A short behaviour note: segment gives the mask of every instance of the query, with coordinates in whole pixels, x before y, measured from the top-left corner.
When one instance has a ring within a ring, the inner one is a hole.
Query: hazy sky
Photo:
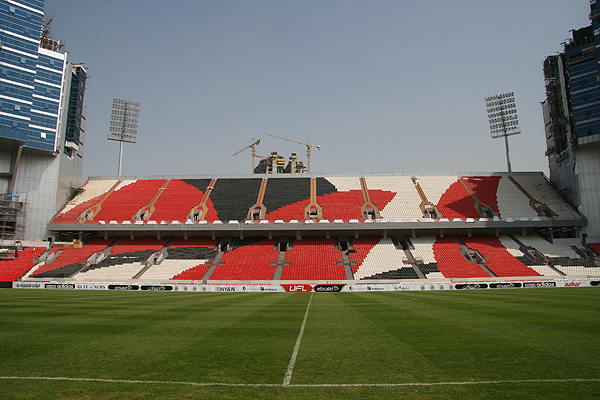
[[[312,172],[329,173],[353,172],[470,172],[507,171],[503,139],[491,139],[484,97],[514,91],[522,134],[509,138],[513,171],[548,171],[541,104],[545,97],[542,63],[545,57],[561,50],[561,42],[572,36],[570,30],[589,25],[589,0],[354,1],[350,0],[205,1],[157,0],[46,0],[45,9],[54,14],[52,36],[64,40],[70,62],[84,62],[90,76],[84,102],[88,109],[83,178],[117,174],[119,143],[107,140],[113,97],[142,102],[137,144],[124,144],[123,175],[249,174],[252,156],[249,149],[231,158],[232,154],[250,144],[253,137],[263,139],[256,152],[266,157],[273,150],[287,158],[294,151],[306,162],[306,147],[262,135],[266,133],[321,145],[323,151],[312,150]]]

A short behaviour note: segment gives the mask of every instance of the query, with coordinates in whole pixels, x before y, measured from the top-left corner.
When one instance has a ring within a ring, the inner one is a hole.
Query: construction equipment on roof
[[[317,148],[320,152],[321,150],[321,146],[317,145],[310,144],[308,137],[306,143],[290,139],[285,138],[270,134],[264,133],[262,134],[265,135],[269,136],[283,140],[300,144],[307,146],[307,172],[310,173],[311,171],[310,166],[310,162],[311,148]]]
[[[256,156],[262,158],[254,170],[254,174],[272,174],[289,173],[293,174],[302,173],[305,167],[302,162],[298,160],[295,152],[292,153],[289,159],[287,166],[285,164],[285,158],[274,151],[272,151],[269,157]]]
[[[256,146],[262,142],[262,140],[261,139],[255,140],[257,139],[253,138],[252,137],[253,143],[247,146],[235,153],[230,157],[232,157],[236,155],[249,148],[253,149],[252,150],[252,168],[251,173],[254,173],[255,167],[255,159],[256,157],[263,158],[265,158],[261,156],[257,156],[256,153],[256,149],[255,151]]]

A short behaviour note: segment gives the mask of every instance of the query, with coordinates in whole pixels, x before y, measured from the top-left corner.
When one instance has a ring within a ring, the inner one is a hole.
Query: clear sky
[[[114,97],[142,102],[137,144],[124,144],[123,175],[249,174],[252,156],[249,149],[231,158],[234,153],[260,138],[257,154],[266,156],[273,150],[287,158],[293,151],[306,162],[306,147],[262,135],[266,133],[321,145],[323,151],[312,150],[312,172],[326,173],[397,172],[476,172],[507,171],[503,139],[491,139],[484,97],[514,91],[522,134],[509,139],[513,171],[542,171],[548,175],[541,103],[545,97],[542,63],[545,57],[562,50],[561,42],[571,37],[570,30],[589,25],[589,0],[465,0],[461,1],[381,0],[272,0],[187,0],[45,0],[45,9],[54,14],[52,34],[65,42],[69,62],[84,63],[90,76],[84,102],[88,109],[83,177],[117,175],[119,143],[107,140]]]

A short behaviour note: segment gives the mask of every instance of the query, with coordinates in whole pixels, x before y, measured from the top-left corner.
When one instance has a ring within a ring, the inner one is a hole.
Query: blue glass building
[[[83,65],[69,63],[61,42],[50,37],[51,18],[45,15],[43,0],[5,0],[0,3],[0,193],[18,196],[26,207],[22,213],[22,231],[18,239],[44,239],[49,233],[46,228],[47,221],[70,197],[74,189],[81,185],[86,116],[87,112],[83,104],[87,73]],[[0,225],[0,237],[5,233]]]
[[[600,11],[596,0],[590,0],[590,17],[591,25],[572,31],[572,38],[564,43],[563,52],[546,58],[543,65],[546,91],[546,99],[542,104],[544,117],[547,148],[546,153],[549,162],[550,178],[564,198],[581,211],[588,219],[588,227],[584,232],[590,238],[600,241],[600,52]]]
[[[55,152],[58,146],[57,135],[61,91],[64,74],[66,55],[58,46],[51,47],[51,39],[42,40],[44,11],[43,6],[44,2],[39,0],[26,0],[21,2],[5,1],[0,3],[0,41],[2,45],[0,52],[0,97],[2,101],[0,111],[0,136],[24,141],[26,147]]]

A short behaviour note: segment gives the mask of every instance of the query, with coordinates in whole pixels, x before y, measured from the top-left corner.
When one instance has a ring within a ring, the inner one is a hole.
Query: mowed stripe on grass
[[[435,385],[457,386],[466,383],[487,382],[492,384],[478,386],[478,390],[510,392],[511,385],[519,387],[516,393],[535,388],[558,399],[563,387],[565,391],[598,389],[598,348],[593,344],[600,325],[599,291],[595,288],[564,289],[359,293],[315,293],[307,313],[310,294],[292,294],[76,292],[25,290],[0,290],[0,366],[4,377],[57,377],[96,379],[100,382],[56,383],[0,381],[0,390],[28,393],[37,387],[66,390],[73,385],[81,390],[96,392],[101,384],[131,394],[142,389],[126,382],[173,382],[216,385],[243,385],[195,389],[213,393],[225,391],[234,397],[252,393],[287,398],[314,395],[334,397],[365,390],[373,396],[405,393],[407,386],[384,389],[369,385],[428,385],[429,389],[469,397],[459,389],[430,388]],[[288,389],[275,389],[284,380],[305,314],[306,322]],[[144,385],[143,393],[166,390]],[[359,390],[339,385],[368,385]],[[255,388],[254,393],[249,385],[275,385]]]

